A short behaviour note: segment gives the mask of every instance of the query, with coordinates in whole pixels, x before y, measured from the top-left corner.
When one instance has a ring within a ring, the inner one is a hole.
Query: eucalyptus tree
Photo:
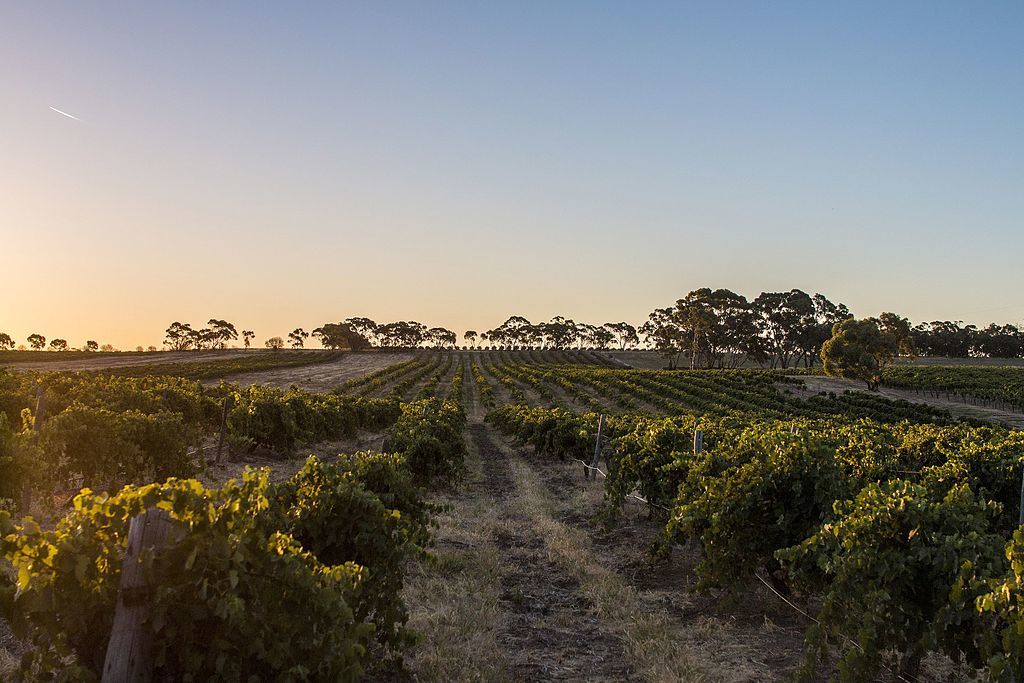
[[[66,340],[58,338],[51,340],[49,346],[52,351],[66,351],[68,348],[68,344]]]
[[[251,341],[255,336],[254,332],[250,330],[243,330],[242,333],[244,348],[248,349],[251,345]]]
[[[612,323],[604,323],[603,327],[611,333],[620,350],[639,344],[639,337],[636,328],[628,323],[624,322]]]
[[[727,289],[712,290],[708,288],[701,288],[691,292],[676,302],[674,314],[688,340],[692,368],[699,367],[735,367],[742,363],[749,341],[756,333],[753,316],[746,298]]]
[[[319,340],[323,347],[330,349],[349,349],[357,352],[371,347],[371,342],[348,322],[340,322],[338,323],[328,323],[311,331],[311,336]]]
[[[438,348],[447,348],[454,347],[457,341],[457,336],[455,332],[442,327],[436,327],[426,330],[425,340],[432,346]]]
[[[193,330],[189,323],[182,323],[175,321],[166,329],[164,344],[174,351],[182,351],[187,349],[193,344]]]
[[[850,318],[837,323],[834,328],[832,337],[824,343],[821,353],[825,374],[864,381],[870,391],[877,391],[880,384],[884,367],[893,361],[898,354],[899,342],[898,337],[894,334],[883,332],[875,319],[858,320]]]
[[[85,345],[84,350],[88,352],[94,352],[98,350],[99,346],[98,342],[92,340],[88,340]]]
[[[366,317],[351,317],[344,320],[342,324],[349,325],[351,329],[367,341],[368,345],[373,346],[378,346],[382,344],[378,333],[379,325],[371,319]]]
[[[206,323],[209,327],[204,330],[205,334],[205,341],[212,347],[225,348],[228,342],[238,339],[238,334],[234,325],[225,320],[217,319],[211,319]]]
[[[466,341],[469,346],[475,348],[478,336],[478,333],[474,330],[467,330],[463,335],[464,340]]]
[[[667,360],[669,370],[677,368],[679,356],[686,350],[687,337],[674,309],[666,307],[657,309],[650,314],[647,321],[641,326],[639,332],[644,335],[645,344]]]
[[[787,368],[801,357],[804,349],[802,342],[806,335],[817,323],[814,301],[811,296],[799,289],[794,289],[787,292],[763,292],[750,303],[755,331],[746,351],[750,357],[773,368]]]
[[[9,334],[0,332],[0,350],[9,350],[14,349],[16,344],[13,338]]]
[[[37,333],[33,333],[27,337],[27,341],[30,347],[34,350],[41,350],[45,348],[46,340],[44,336]]]
[[[310,335],[301,328],[297,328],[289,333],[288,337],[290,344],[293,348],[304,348],[304,342]]]

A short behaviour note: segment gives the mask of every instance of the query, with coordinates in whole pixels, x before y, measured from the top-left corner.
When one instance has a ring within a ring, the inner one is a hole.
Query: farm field
[[[373,656],[335,662],[324,653],[344,646],[322,642],[321,658],[346,676],[387,679],[395,675],[390,653],[402,653],[407,674],[422,680],[775,680],[801,672],[815,619],[835,635],[852,632],[865,610],[883,609],[908,621],[899,631],[926,635],[942,621],[949,593],[937,589],[930,611],[905,613],[908,587],[871,565],[822,574],[812,567],[830,555],[826,520],[857,528],[859,503],[886,510],[892,524],[928,530],[911,556],[900,550],[899,574],[928,572],[932,584],[952,586],[961,567],[924,560],[934,551],[988,564],[992,582],[1009,570],[999,560],[1016,516],[1024,439],[1006,427],[962,424],[948,402],[915,399],[913,391],[846,392],[829,377],[793,377],[770,371],[633,371],[595,351],[486,351],[343,354],[321,363],[238,374],[230,385],[181,377],[14,373],[0,374],[0,404],[7,424],[35,403],[32,387],[43,378],[46,417],[32,454],[54,465],[43,478],[8,465],[5,494],[18,514],[28,511],[90,557],[95,539],[57,523],[78,487],[115,491],[122,483],[158,481],[167,476],[197,477],[201,488],[187,494],[166,484],[147,496],[245,499],[240,479],[271,497],[310,495],[334,511],[329,518],[299,516],[287,528],[324,563],[353,558],[383,580],[366,596],[345,598],[356,610],[347,626],[320,615]],[[908,657],[885,630],[875,630],[868,660],[841,638],[818,663],[811,677],[828,677],[842,661],[864,681],[901,667],[917,680],[969,680],[975,671],[954,651],[924,647]],[[54,640],[45,618],[26,614],[0,633],[3,670],[11,674],[24,653],[35,652],[34,666],[56,666],[48,656],[95,656],[106,635],[71,643]],[[56,565],[29,559],[62,537],[30,536],[26,527],[9,527],[4,553],[30,577],[17,580],[24,600],[57,584],[69,600],[83,590]],[[412,516],[402,536],[391,535],[371,508],[347,508],[350,494],[323,485],[336,479]],[[323,542],[341,518],[357,519],[389,548]],[[984,623],[1017,628],[1012,611],[972,617],[969,603],[958,602],[967,636]],[[226,590],[258,605],[279,628],[274,603],[254,585]],[[864,599],[837,612],[828,607],[842,586],[856,586]],[[217,458],[220,405],[230,396],[224,457]],[[171,593],[224,572],[211,560]],[[871,549],[907,543],[878,530]],[[230,543],[268,532],[256,527],[227,533]],[[601,415],[604,447],[594,470],[590,470]],[[0,445],[13,454],[21,437],[9,428]],[[86,562],[89,581],[117,578]],[[108,624],[113,603],[89,613]],[[266,484],[245,474],[248,467],[265,468]],[[980,417],[1021,417],[1014,411],[981,411]],[[192,520],[190,534],[215,533],[213,528]],[[376,624],[377,637],[358,631],[358,621]],[[887,505],[903,499],[916,518]],[[880,582],[894,589],[884,597],[869,590]],[[983,598],[988,584],[980,580],[968,589]],[[694,429],[703,433],[702,450],[694,451]],[[209,628],[227,627],[214,615]],[[851,501],[833,513],[832,501]]]

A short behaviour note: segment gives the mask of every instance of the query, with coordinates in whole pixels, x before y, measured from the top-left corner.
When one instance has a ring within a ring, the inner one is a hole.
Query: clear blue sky
[[[264,337],[353,315],[487,329],[514,312],[537,320],[559,314],[594,322],[624,319],[637,322],[698,286],[727,287],[748,295],[797,287],[845,302],[860,316],[891,309],[915,320],[1020,321],[1024,318],[1024,40],[1024,3],[753,3],[225,3],[22,3],[0,7],[0,124],[4,133],[0,182],[0,237],[7,251],[0,332],[105,339],[122,346],[158,343],[169,321],[226,317]]]

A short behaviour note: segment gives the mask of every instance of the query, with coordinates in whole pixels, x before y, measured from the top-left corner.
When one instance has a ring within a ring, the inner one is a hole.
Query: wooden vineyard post
[[[605,414],[600,414],[593,458],[589,468],[585,468],[585,478],[590,479],[591,474],[596,481],[597,475],[597,468],[599,464],[600,453],[601,454],[603,430],[605,423]]]
[[[155,552],[180,535],[181,527],[174,522],[166,511],[151,508],[131,519],[125,553],[123,558],[119,592],[103,670],[102,683],[146,682],[152,680],[152,631],[148,621],[152,588],[139,558],[143,551]]]
[[[702,452],[703,444],[703,434],[702,430],[695,429],[694,433],[693,446],[693,452],[695,455]]]
[[[38,442],[39,437],[45,418],[46,409],[45,392],[44,387],[37,387],[36,399],[37,398],[35,411],[33,415],[33,442]],[[29,514],[32,500],[31,484],[26,480],[23,484],[22,491],[21,509],[24,514]]]
[[[1024,473],[1022,473],[1021,484],[1020,502],[1019,517],[1018,525],[1024,525]]]
[[[220,429],[218,444],[214,462],[218,464],[221,462],[222,451],[226,435],[227,419],[233,403],[233,396],[229,394],[224,400]]]

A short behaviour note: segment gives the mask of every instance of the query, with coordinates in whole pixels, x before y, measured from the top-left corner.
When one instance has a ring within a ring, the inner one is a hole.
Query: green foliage
[[[464,467],[465,443],[462,435],[466,419],[459,403],[434,398],[402,404],[400,417],[388,433],[391,443],[391,450],[404,454],[407,466],[417,479],[427,485],[436,480],[447,480],[461,475]]]
[[[900,339],[893,335],[883,332],[876,321],[872,319],[859,320],[849,319],[836,323],[833,331],[833,335],[822,347],[821,355],[825,374],[864,381],[871,390],[877,389],[881,380],[883,367],[895,359],[899,351]]]
[[[763,426],[745,429],[727,442],[708,449],[696,456],[681,487],[667,530],[670,535],[698,538],[705,553],[698,570],[703,585],[727,586],[739,579],[748,577],[759,568],[775,569],[774,552],[804,539],[827,518],[835,500],[849,494],[849,487],[831,450],[807,435],[793,435],[777,424],[774,428]]]
[[[179,414],[164,411],[148,414],[133,409],[121,412],[75,404],[48,420],[39,440],[38,452],[40,459],[36,480],[37,486],[43,491],[87,487],[115,491],[127,484],[189,476],[195,471],[195,466],[188,454],[188,448],[198,443],[198,433],[186,425]]]
[[[300,471],[288,481],[276,486],[272,495],[271,512],[282,517],[279,526],[326,565],[335,565],[350,561],[364,567],[366,571],[355,613],[357,620],[370,620],[375,624],[377,637],[383,643],[394,646],[410,641],[411,635],[403,629],[408,616],[400,595],[403,583],[403,564],[418,547],[411,543],[412,537],[422,541],[427,531],[412,520],[406,523],[400,510],[389,508],[344,467],[311,457]]]
[[[972,642],[976,624],[950,605],[950,595],[964,564],[987,573],[999,566],[1004,537],[992,531],[992,522],[1000,507],[977,496],[965,483],[944,491],[905,481],[897,480],[866,485],[852,501],[835,503],[835,518],[804,541],[777,554],[805,586],[822,591],[824,601],[817,617],[821,627],[811,633],[805,676],[813,681],[813,667],[826,635],[840,642],[844,636],[854,638],[857,646],[848,648],[838,667],[839,681],[865,681],[877,673],[887,651],[901,653],[899,665],[902,674],[913,677],[925,651],[943,648],[955,660],[964,655],[978,659]]]
[[[53,531],[42,531],[31,519],[17,529],[4,517],[3,551],[17,570],[17,590],[4,593],[4,609],[14,631],[34,645],[23,663],[22,674],[81,680],[98,680],[113,617],[129,519],[152,506],[167,511],[185,533],[157,554],[144,553],[141,559],[156,584],[150,626],[153,630],[157,679],[236,680],[271,674],[293,680],[355,680],[361,672],[360,660],[373,628],[356,620],[352,607],[358,600],[366,572],[354,563],[326,566],[271,523],[266,473],[248,473],[242,483],[230,483],[219,489],[204,489],[198,482],[173,480],[140,488],[130,487],[110,498],[85,491],[76,498],[74,509]]]
[[[234,405],[228,417],[229,432],[236,440],[249,445],[250,449],[264,447],[283,455],[291,454],[299,444],[352,435],[359,429],[382,429],[398,420],[400,409],[397,401],[379,399],[347,398],[332,394],[314,394],[295,389],[285,391],[265,386],[251,386],[234,392]]]

